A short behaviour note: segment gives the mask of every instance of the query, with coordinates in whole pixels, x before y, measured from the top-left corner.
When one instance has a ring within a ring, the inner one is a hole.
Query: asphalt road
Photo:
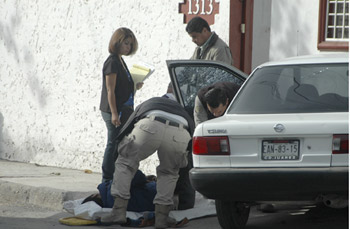
[[[264,213],[257,211],[255,207],[252,207],[251,214],[247,224],[246,229],[296,229],[320,229],[324,228],[341,229],[347,229],[349,226],[348,210],[331,209],[323,207],[306,206],[278,205],[276,213]],[[9,229],[39,229],[53,228],[57,229],[82,228],[88,228],[85,226],[68,226],[59,223],[59,219],[72,216],[71,214],[61,211],[54,211],[33,206],[27,205],[13,205],[10,203],[0,203],[0,228]],[[193,229],[201,229],[205,228],[212,229],[219,229],[220,227],[216,217],[207,217],[190,221],[184,228]],[[101,226],[96,225],[92,226],[88,226],[89,229],[123,228],[119,226]],[[150,228],[154,227],[146,227]]]

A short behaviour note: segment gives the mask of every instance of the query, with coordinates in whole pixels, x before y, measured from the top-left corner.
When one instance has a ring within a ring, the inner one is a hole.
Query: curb
[[[18,184],[6,181],[0,181],[0,198],[4,201],[14,203],[26,204],[30,204],[54,210],[63,210],[63,203],[70,200],[74,200],[88,197],[90,195],[97,192],[73,192],[57,189],[45,187],[36,187],[25,185]]]

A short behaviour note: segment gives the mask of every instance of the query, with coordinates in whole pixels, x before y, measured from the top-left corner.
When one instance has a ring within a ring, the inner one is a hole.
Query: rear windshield
[[[252,114],[269,113],[273,114],[278,113],[298,113],[329,112],[344,112],[348,111],[348,64],[317,64],[313,65],[303,65],[264,67],[257,70],[250,76],[248,80],[232,103],[228,112],[230,114]]]

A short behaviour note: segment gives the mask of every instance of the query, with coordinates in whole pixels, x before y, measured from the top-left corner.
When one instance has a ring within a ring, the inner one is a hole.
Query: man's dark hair
[[[203,28],[207,28],[208,31],[211,32],[211,30],[207,21],[200,17],[193,17],[188,23],[186,27],[186,31],[187,33],[191,33],[195,32],[200,33],[202,32]]]
[[[204,100],[210,107],[215,108],[216,108],[221,104],[225,105],[228,98],[224,91],[220,88],[213,88],[209,90],[204,94]]]

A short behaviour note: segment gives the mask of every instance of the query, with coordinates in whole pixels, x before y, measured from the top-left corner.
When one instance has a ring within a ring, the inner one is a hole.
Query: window
[[[318,50],[331,50],[348,51],[349,31],[349,0],[320,0],[319,21],[318,46]]]
[[[339,39],[348,40],[349,36],[349,15],[348,11],[349,1],[347,0],[330,0],[328,3],[328,7],[327,12],[328,14],[326,19],[327,19],[326,27],[327,31],[326,37],[326,41],[330,41]]]
[[[184,67],[180,66],[175,68],[175,73],[178,84],[181,91],[183,101],[185,108],[193,109],[194,105],[195,97],[200,89],[208,86],[213,84],[217,82],[233,82],[240,86],[243,84],[243,80],[241,76],[238,76],[224,69],[220,68],[216,66],[208,66],[200,65],[194,66],[188,65]]]
[[[283,66],[268,66],[257,69],[250,77],[230,106],[228,114],[268,114],[291,113],[337,112],[347,112],[349,107],[348,77],[348,63],[340,64],[310,64]]]

